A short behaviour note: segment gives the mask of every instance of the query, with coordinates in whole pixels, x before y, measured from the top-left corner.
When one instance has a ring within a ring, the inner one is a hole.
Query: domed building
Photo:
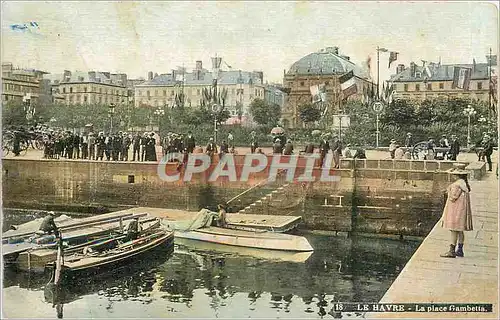
[[[317,52],[314,52],[296,61],[284,75],[283,83],[284,87],[288,89],[289,93],[282,112],[283,126],[290,128],[302,127],[302,122],[298,113],[298,106],[312,102],[311,87],[318,85],[324,85],[326,92],[326,102],[323,102],[322,110],[327,107],[329,115],[338,113],[341,108],[341,104],[344,99],[338,78],[348,72],[353,71],[357,92],[346,98],[349,100],[361,100],[363,93],[374,86],[370,78],[368,73],[359,66],[350,61],[350,57],[339,54],[339,47],[328,47]]]

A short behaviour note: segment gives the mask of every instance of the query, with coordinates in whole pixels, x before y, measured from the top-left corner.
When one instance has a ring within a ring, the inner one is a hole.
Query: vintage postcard
[[[379,2],[373,1],[3,1],[1,5],[2,247],[2,318],[44,319],[241,318],[275,319],[428,318],[498,318],[498,91],[499,3],[492,1]]]

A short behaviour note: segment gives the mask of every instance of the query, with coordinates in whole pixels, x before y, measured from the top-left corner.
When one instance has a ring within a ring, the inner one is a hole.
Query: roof
[[[390,79],[391,82],[400,82],[423,81],[423,80],[430,81],[449,81],[453,80],[454,70],[454,66],[462,67],[471,68],[473,71],[471,75],[471,80],[488,79],[488,63],[464,64],[458,64],[442,65],[434,63],[431,63],[428,65],[431,72],[431,77],[429,77],[425,71],[423,66],[416,66],[416,75],[421,74],[420,78],[416,76],[411,77],[411,69],[407,68],[403,71],[397,74],[392,76]]]
[[[238,71],[229,71],[219,71],[218,85],[224,85],[242,83],[249,84],[247,83],[262,84],[262,75],[258,72]],[[183,74],[184,81],[184,85],[211,85],[213,81],[212,73],[205,69],[201,70],[199,79],[196,79],[196,72],[187,72]],[[159,86],[173,86],[178,82],[174,80],[172,73],[167,74],[162,74],[155,77],[151,80],[145,81],[144,83],[136,85],[136,87]]]
[[[349,57],[339,54],[337,47],[331,47],[309,54],[297,61],[292,65],[286,75],[296,75],[341,74],[351,71],[353,71],[355,75],[361,78],[368,78],[368,74],[360,67],[349,60]]]
[[[108,72],[94,71],[86,72],[78,71],[74,71],[76,72],[71,72],[69,80],[64,81],[64,74],[52,74],[44,77],[45,79],[49,79],[51,82],[58,81],[61,83],[73,83],[88,82],[105,84],[109,85],[122,86],[126,85],[126,82],[124,85],[122,80],[127,81],[125,74],[112,74]],[[95,78],[94,76],[91,78],[89,73],[95,73]]]

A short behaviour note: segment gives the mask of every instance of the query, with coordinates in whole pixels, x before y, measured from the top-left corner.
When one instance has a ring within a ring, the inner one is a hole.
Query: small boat
[[[305,237],[300,236],[262,231],[250,231],[227,228],[215,227],[205,227],[194,230],[184,231],[176,230],[174,235],[178,238],[188,239],[232,246],[260,249],[300,252],[309,252],[314,250]]]
[[[310,258],[313,253],[313,251],[300,252],[262,249],[244,247],[240,247],[200,241],[177,237],[175,241],[177,246],[178,245],[184,246],[190,250],[176,249],[176,253],[181,254],[195,255],[195,252],[204,252],[222,254],[224,255],[250,257],[275,262],[283,262],[304,263]]]
[[[61,267],[62,276],[68,279],[74,277],[76,274],[92,272],[96,274],[103,270],[111,268],[147,253],[155,249],[168,247],[173,245],[174,236],[173,232],[159,231],[152,234],[141,237],[137,239],[121,243],[118,240],[108,244],[108,248],[102,251],[96,250],[83,250],[69,254],[64,254],[64,258]]]
[[[51,242],[47,244],[38,244],[31,242],[18,243],[20,244],[3,245],[3,248],[10,251],[8,255],[10,259],[8,263],[16,265],[19,270],[36,272],[44,270],[46,264],[55,261],[57,252],[57,246],[56,242]],[[72,237],[72,233],[63,233],[63,239],[65,246],[64,251],[68,253],[87,247],[97,245],[112,240],[121,240],[125,238],[125,234],[119,230],[115,230],[105,235],[100,233],[92,235],[92,231],[85,229],[78,230],[78,239],[89,239],[86,242],[76,241]],[[154,218],[139,219],[140,231],[139,235],[145,235],[157,230],[160,225],[160,219]],[[86,232],[88,234],[84,237],[79,237]],[[7,256],[4,250],[4,257]]]

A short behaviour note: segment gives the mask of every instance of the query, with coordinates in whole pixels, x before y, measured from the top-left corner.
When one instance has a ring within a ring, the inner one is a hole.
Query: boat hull
[[[176,250],[177,253],[193,255],[198,254],[195,252],[207,252],[235,256],[242,256],[255,258],[275,262],[282,262],[303,263],[307,261],[313,253],[313,251],[307,251],[301,252],[289,251],[273,250],[234,246],[200,241],[177,237],[175,241],[176,245],[184,246],[189,250],[183,251],[182,249]]]
[[[156,250],[173,248],[174,236],[172,232],[168,233],[165,233],[161,236],[150,241],[145,244],[131,250],[116,254],[103,257],[95,257],[83,258],[77,261],[72,262],[70,261],[65,261],[62,267],[63,280],[69,280],[83,274],[98,274],[130,262],[132,260],[137,259],[149,253],[155,252]]]
[[[253,232],[214,227],[207,227],[191,231],[175,231],[175,237],[181,238],[233,246],[260,249],[285,251],[304,252],[309,252],[314,250],[305,237],[284,234],[265,232]]]

